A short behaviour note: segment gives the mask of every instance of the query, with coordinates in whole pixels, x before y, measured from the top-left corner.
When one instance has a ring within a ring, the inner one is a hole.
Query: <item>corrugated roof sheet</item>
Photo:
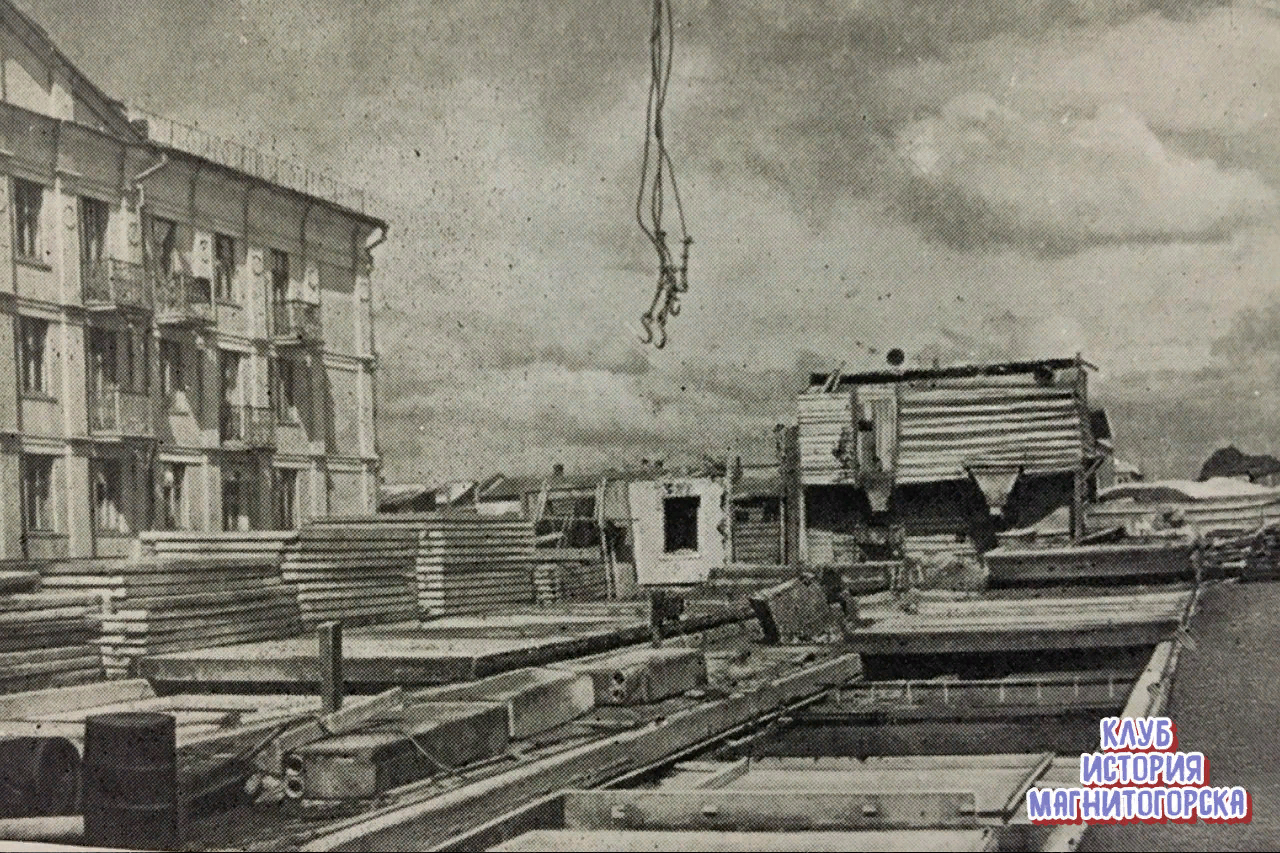
[[[904,390],[901,402],[899,442],[896,472],[897,483],[930,482],[968,478],[968,465],[1021,467],[1025,475],[1071,470],[1081,465],[1084,454],[1084,427],[1073,389],[1026,385]]]

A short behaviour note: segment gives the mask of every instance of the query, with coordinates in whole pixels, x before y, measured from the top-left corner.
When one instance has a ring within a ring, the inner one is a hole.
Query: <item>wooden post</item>
[[[342,706],[344,687],[341,622],[326,622],[317,627],[318,652],[320,675],[320,691],[323,711],[328,714],[338,711]]]
[[[1081,353],[1077,353],[1075,360],[1074,392],[1075,400],[1080,419],[1082,445],[1088,454],[1096,447],[1092,429],[1091,412],[1088,404],[1086,368]],[[1086,496],[1088,475],[1084,469],[1082,460],[1073,472],[1073,490],[1070,517],[1071,536],[1073,543],[1083,537],[1085,533],[1084,507]]]
[[[799,426],[792,426],[784,428],[782,439],[781,467],[782,493],[785,514],[783,519],[784,563],[793,566],[798,565],[801,559],[800,540],[803,533],[802,514],[803,488],[802,490],[799,454]]]
[[[726,513],[725,521],[726,545],[724,553],[724,566],[727,567],[735,562],[735,533],[734,480],[736,471],[734,459],[726,456],[724,483],[724,497]]]

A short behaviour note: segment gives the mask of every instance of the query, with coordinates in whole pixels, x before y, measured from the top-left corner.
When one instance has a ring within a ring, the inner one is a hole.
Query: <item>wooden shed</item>
[[[1098,416],[1088,406],[1086,373],[1090,366],[1079,357],[1047,360],[833,375],[815,374],[797,400],[796,468],[783,489],[786,502],[798,507],[800,533],[787,557],[813,563],[843,563],[884,558],[896,550],[917,558],[940,554],[977,554],[995,546],[997,531],[1034,523],[1060,507],[1070,506],[1073,530],[1081,531],[1082,507],[1098,465],[1110,452],[1110,445],[1094,434]]]

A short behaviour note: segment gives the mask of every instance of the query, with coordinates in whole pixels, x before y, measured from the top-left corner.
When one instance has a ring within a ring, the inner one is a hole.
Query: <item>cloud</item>
[[[909,125],[898,136],[898,151],[911,170],[901,199],[907,215],[928,232],[961,249],[1003,244],[1052,253],[1106,243],[1220,240],[1238,228],[1273,215],[1276,195],[1257,175],[1246,171],[1222,169],[1210,161],[1190,159],[1163,144],[1138,116],[1119,104],[1104,104],[1093,117],[1053,122],[1016,112],[983,93],[969,93],[947,102],[940,114]]]
[[[1143,116],[1158,131],[1240,134],[1275,125],[1280,116],[1280,18],[1273,11],[1244,4],[1222,4],[1223,8],[1206,8],[1184,15],[1139,14],[1112,26],[1093,24],[1056,30],[1049,39],[1038,33],[1005,32],[979,42],[952,45],[945,55],[899,65],[886,71],[881,82],[908,110],[935,107],[970,90],[988,91],[1018,111],[1048,115],[1091,111],[1106,103],[1119,101]]]
[[[1267,182],[1280,186],[1280,25],[1267,12],[1178,0],[675,0],[678,31],[668,130],[695,238],[692,285],[666,351],[639,348],[636,321],[652,293],[655,263],[632,220],[647,81],[647,7],[602,0],[495,2],[214,0],[197,8],[174,0],[25,0],[70,56],[109,92],[254,144],[271,141],[376,192],[393,232],[378,254],[379,430],[389,478],[545,470],[553,458],[572,465],[624,464],[668,450],[694,454],[765,441],[775,419],[788,417],[806,371],[881,366],[886,349],[900,345],[917,361],[1087,353],[1109,369],[1104,391],[1134,403],[1125,415],[1176,414],[1175,402],[1143,407],[1150,394],[1137,378],[1177,368],[1155,387],[1170,402],[1189,390],[1215,402],[1195,409],[1205,444],[1237,427],[1261,435],[1267,423],[1250,387],[1215,383],[1193,371],[1215,363],[1209,343],[1229,332],[1233,314],[1272,288],[1280,254]],[[1169,450],[1165,437],[1183,426],[1118,425],[1138,455],[1199,457],[1195,436]],[[921,135],[930,146],[917,172],[898,147]],[[970,92],[988,92],[1000,109],[959,109]]]
[[[479,370],[464,377],[440,377],[438,384],[406,386],[381,406],[383,445],[395,458],[387,473],[396,479],[423,473],[436,476],[457,474],[459,457],[475,460],[486,468],[503,468],[510,472],[543,470],[549,459],[570,459],[581,465],[627,467],[645,456],[689,461],[709,455],[720,459],[728,453],[755,455],[768,451],[772,426],[787,416],[798,381],[793,374],[755,372],[723,366],[713,369],[694,368],[671,375],[653,373],[631,374],[595,369],[576,369],[541,361],[516,368]],[[421,465],[439,466],[435,471],[419,471]]]
[[[1257,358],[1270,359],[1280,363],[1280,297],[1273,294],[1259,304],[1246,306],[1234,314],[1229,327],[1224,334],[1213,341],[1211,350],[1214,355],[1233,360]]]

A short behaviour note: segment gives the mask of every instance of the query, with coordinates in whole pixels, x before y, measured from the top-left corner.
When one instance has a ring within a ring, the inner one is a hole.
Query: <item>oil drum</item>
[[[75,814],[77,810],[80,763],[80,754],[68,739],[55,737],[0,737],[0,817],[26,817]]]
[[[136,849],[174,849],[179,841],[179,823],[176,752],[176,726],[173,716],[153,713],[114,713],[86,718],[82,800],[86,843],[95,846],[118,846]]]

